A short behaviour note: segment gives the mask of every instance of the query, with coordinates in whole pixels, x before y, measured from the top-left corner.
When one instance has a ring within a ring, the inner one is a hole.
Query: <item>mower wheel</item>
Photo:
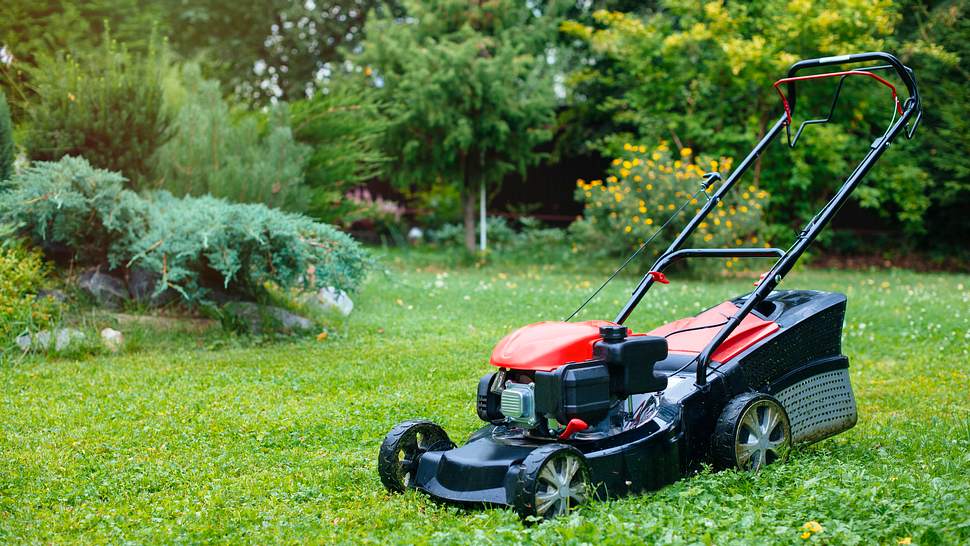
[[[400,493],[406,490],[416,470],[419,459],[424,452],[448,449],[456,447],[443,429],[433,422],[424,420],[413,420],[403,422],[395,426],[386,436],[379,449],[378,470],[382,483],[389,491]]]
[[[518,479],[513,483],[512,500],[514,509],[523,520],[531,516],[547,519],[568,514],[570,510],[585,502],[594,493],[587,461],[584,455],[574,447],[560,444],[551,444],[532,451],[523,462]]]
[[[712,440],[712,455],[715,466],[720,469],[733,468],[750,471],[758,471],[765,465],[778,461],[785,462],[792,447],[791,427],[788,415],[781,403],[769,394],[753,392],[739,395],[732,399],[723,409],[717,422]]]

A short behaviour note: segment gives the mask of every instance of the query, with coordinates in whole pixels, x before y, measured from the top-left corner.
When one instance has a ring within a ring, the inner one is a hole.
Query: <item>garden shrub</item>
[[[288,124],[285,107],[277,106],[265,116],[250,112],[234,112],[222,97],[219,82],[203,78],[198,65],[189,63],[179,71],[173,71],[166,90],[166,101],[170,109],[176,112],[171,139],[160,148],[155,158],[156,188],[165,189],[178,196],[208,194],[235,202],[262,203],[268,206],[296,211],[305,210],[309,196],[304,187],[304,168],[311,148],[296,141]]]
[[[347,235],[326,224],[316,222],[305,216],[273,210],[258,204],[235,204],[209,196],[176,198],[163,191],[152,195],[153,200],[147,208],[148,230],[125,241],[123,247],[130,258],[127,265],[139,265],[162,275],[162,285],[175,287],[191,300],[204,295],[206,277],[215,274],[222,289],[251,297],[262,296],[266,282],[287,288],[298,286],[307,290],[331,286],[350,292],[356,289],[370,261],[361,247]]]
[[[163,78],[169,64],[163,46],[155,39],[145,55],[135,55],[106,36],[102,48],[80,58],[43,57],[32,71],[32,81],[38,96],[36,101],[27,109],[29,128],[23,143],[29,157],[34,160],[55,161],[67,155],[85,157],[96,167],[123,173],[136,185],[143,184],[151,173],[151,157],[168,136],[171,118],[163,103]]]
[[[44,245],[64,245],[71,249],[80,265],[106,265],[110,268],[142,267],[159,275],[158,291],[173,287],[191,302],[203,300],[212,287],[253,299],[262,296],[267,282],[286,288],[297,286],[309,289],[330,286],[351,292],[357,288],[370,262],[365,252],[354,240],[334,228],[301,215],[286,213],[255,204],[233,204],[215,197],[174,197],[165,191],[140,195],[123,188],[123,176],[93,168],[83,159],[67,157],[56,163],[39,162],[12,178],[10,191],[0,194],[0,221]]]
[[[609,175],[605,180],[577,181],[576,198],[585,204],[584,218],[574,224],[573,230],[587,248],[612,253],[628,253],[646,241],[692,195],[699,191],[703,174],[708,171],[730,172],[732,160],[724,157],[716,159],[695,156],[688,147],[674,152],[663,142],[653,149],[642,145],[625,144],[623,155],[613,160]],[[752,185],[734,188],[698,228],[691,244],[696,246],[721,247],[749,246],[762,244],[762,202],[768,194]],[[701,208],[706,197],[702,194],[694,198],[672,225],[657,237],[646,251],[647,255],[657,255],[672,242],[678,231]],[[707,189],[709,195],[717,188],[715,184]],[[737,261],[728,260],[727,267],[733,267]]]
[[[126,253],[118,244],[127,237],[135,237],[146,230],[146,203],[140,196],[124,189],[125,178],[119,174],[94,168],[83,158],[66,157],[56,162],[35,162],[13,177],[8,184],[9,191],[0,195],[0,223],[7,224],[39,243],[64,245],[72,251],[73,259],[83,266],[108,263],[114,267],[124,262]]]
[[[0,247],[0,361],[7,351],[14,347],[13,342],[16,337],[22,334],[48,328],[57,315],[57,302],[51,298],[44,297],[38,298],[37,293],[45,281],[48,270],[40,252],[36,250],[28,250],[18,244]]]
[[[9,107],[4,93],[0,90],[0,188],[2,188],[2,183],[13,175],[14,170],[15,152],[12,124],[11,120]]]
[[[328,82],[328,89],[316,92],[311,98],[292,103],[290,112],[294,134],[299,141],[313,147],[306,168],[306,183],[312,192],[305,212],[326,222],[345,223],[345,215],[361,212],[354,204],[345,198],[345,194],[354,187],[383,174],[388,160],[381,151],[380,146],[387,124],[379,109],[374,88],[352,75],[343,75]]]

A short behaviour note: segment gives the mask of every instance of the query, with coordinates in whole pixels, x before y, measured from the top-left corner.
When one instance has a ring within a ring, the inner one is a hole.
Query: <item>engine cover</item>
[[[493,351],[490,361],[492,365],[509,369],[531,371],[552,371],[566,363],[587,361],[593,357],[593,345],[601,339],[599,328],[603,326],[616,326],[612,322],[596,320],[576,323],[556,322],[541,322],[525,326],[514,331],[499,342]]]

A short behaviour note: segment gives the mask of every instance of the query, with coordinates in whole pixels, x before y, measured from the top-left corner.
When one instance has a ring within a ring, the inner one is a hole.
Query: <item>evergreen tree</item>
[[[462,190],[466,247],[473,251],[476,204],[480,190],[494,189],[509,171],[522,172],[539,158],[533,148],[551,138],[556,100],[547,48],[557,33],[559,6],[553,3],[539,7],[516,0],[499,0],[483,3],[458,0],[404,1],[407,17],[371,14],[366,25],[363,53],[357,58],[374,75],[390,120],[384,143],[387,154],[393,158],[390,175],[397,184],[411,187],[456,184]]]
[[[0,183],[12,177],[15,156],[15,152],[10,113],[4,92],[0,91]]]

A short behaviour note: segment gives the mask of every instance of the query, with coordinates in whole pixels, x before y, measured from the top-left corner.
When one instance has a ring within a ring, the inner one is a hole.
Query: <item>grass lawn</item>
[[[543,265],[445,269],[443,264],[394,255],[384,260],[388,272],[371,276],[347,325],[327,338],[251,348],[200,349],[186,339],[183,349],[149,349],[122,356],[80,360],[28,360],[0,367],[0,542],[463,543],[760,543],[897,544],[902,538],[925,544],[970,543],[970,276],[895,271],[859,272],[801,271],[790,276],[781,287],[839,290],[850,296],[843,341],[859,406],[860,423],[847,433],[794,452],[788,464],[769,467],[759,474],[705,472],[656,492],[590,505],[567,518],[525,528],[510,510],[466,510],[439,504],[419,494],[388,495],[376,475],[376,451],[386,431],[398,421],[418,416],[437,420],[459,442],[479,426],[473,396],[493,344],[516,325],[566,316],[603,275]],[[751,279],[702,282],[671,276],[672,285],[655,287],[630,324],[642,328],[691,314],[751,288]],[[583,317],[612,318],[635,281],[618,278]],[[802,525],[817,521],[822,530],[803,540]]]

